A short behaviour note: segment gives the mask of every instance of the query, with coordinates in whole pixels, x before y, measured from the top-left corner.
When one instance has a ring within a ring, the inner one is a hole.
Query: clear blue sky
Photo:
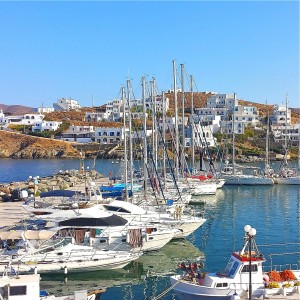
[[[186,74],[194,76],[198,91],[215,91],[221,93],[237,93],[238,98],[261,103],[282,103],[287,92],[289,96],[289,107],[299,107],[299,1],[232,1],[206,2],[200,1],[110,2],[54,2],[24,2],[0,2],[0,104],[17,104],[35,107],[42,106],[50,106],[60,97],[71,97],[79,101],[82,106],[91,106],[94,94],[94,105],[100,105],[120,96],[120,88],[126,84],[127,77],[131,79],[135,96],[140,98],[141,92],[140,80],[143,75],[150,81],[153,75],[156,79],[158,91],[172,89],[172,60],[176,60],[178,71],[181,63],[185,65]]]

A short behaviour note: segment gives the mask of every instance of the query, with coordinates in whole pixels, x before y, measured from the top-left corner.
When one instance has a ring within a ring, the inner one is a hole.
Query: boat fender
[[[239,295],[235,292],[232,296],[231,299],[232,300],[236,300],[241,299]]]
[[[64,274],[67,274],[68,272],[67,266],[65,266],[64,269]]]
[[[39,273],[37,271],[37,267],[34,267],[34,274],[35,274]]]

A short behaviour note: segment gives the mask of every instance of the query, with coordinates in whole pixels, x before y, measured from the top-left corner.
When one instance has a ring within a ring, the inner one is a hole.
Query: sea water
[[[164,291],[170,286],[169,275],[177,271],[177,264],[190,258],[192,260],[201,255],[205,256],[205,271],[216,271],[224,269],[232,251],[241,249],[243,243],[244,227],[247,223],[257,230],[256,241],[259,249],[265,256],[267,265],[279,269],[279,265],[285,265],[281,268],[300,267],[300,186],[275,185],[273,186],[225,186],[217,191],[217,195],[198,197],[199,204],[192,207],[198,210],[203,210],[207,222],[185,240],[179,240],[170,243],[160,250],[144,255],[137,261],[133,262],[123,269],[119,270],[103,271],[68,274],[65,278],[64,274],[54,275],[42,275],[41,287],[57,295],[71,294],[74,290],[104,288],[108,290],[101,296],[101,300],[122,299],[151,299]],[[78,168],[79,162],[74,160],[0,160],[2,170],[0,178],[0,182],[6,182],[24,180],[30,176],[41,176],[50,175],[61,170]],[[99,160],[95,165],[97,170],[106,175],[112,171],[117,173],[120,168],[119,163]],[[160,299],[177,299],[172,291]],[[92,169],[92,160],[86,164]]]

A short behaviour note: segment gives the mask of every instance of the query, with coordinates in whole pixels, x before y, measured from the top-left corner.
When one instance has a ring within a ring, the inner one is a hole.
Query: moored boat
[[[287,280],[293,289],[287,294],[285,290],[286,282],[278,283],[279,289],[268,288],[269,277],[263,271],[263,264],[265,261],[263,254],[259,252],[254,239],[257,230],[246,224],[245,229],[246,233],[241,251],[233,252],[224,271],[206,274],[201,271],[197,264],[193,264],[187,269],[184,265],[185,273],[182,275],[177,275],[171,276],[171,283],[174,290],[180,300],[196,300],[217,299],[222,300],[245,299],[253,299],[264,298],[268,296],[281,293],[287,300],[291,294],[299,293],[298,285],[300,281],[294,281],[294,286],[290,283],[294,280],[300,279],[300,270],[293,270],[293,280]]]

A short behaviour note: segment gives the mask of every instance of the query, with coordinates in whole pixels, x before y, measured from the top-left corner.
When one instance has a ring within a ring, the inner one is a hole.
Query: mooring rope
[[[157,296],[151,299],[152,300],[157,300],[161,298],[166,295],[169,291],[175,287],[180,281],[179,280],[175,282],[172,286],[168,288]]]

